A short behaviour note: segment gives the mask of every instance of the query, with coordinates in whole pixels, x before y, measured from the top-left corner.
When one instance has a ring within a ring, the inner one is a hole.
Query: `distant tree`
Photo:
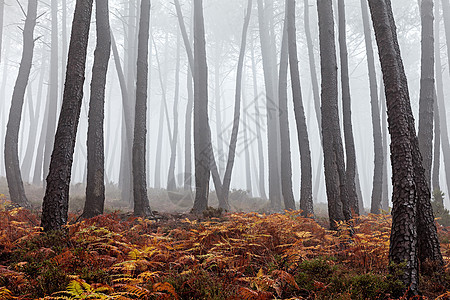
[[[300,208],[304,216],[308,216],[314,214],[312,195],[312,175],[311,158],[310,145],[302,96],[300,81],[299,65],[297,50],[295,19],[295,0],[287,0],[287,22],[288,44],[289,60],[292,92],[293,96],[295,118],[297,126],[297,132],[301,161],[301,180],[300,203]]]
[[[19,71],[14,88],[5,139],[5,148],[4,154],[6,171],[6,175],[11,201],[23,207],[30,207],[30,204],[25,194],[19,163],[18,150],[18,138],[20,126],[25,93],[28,83],[33,60],[34,40],[33,36],[37,15],[37,0],[28,1],[27,13],[25,23],[23,30],[23,48]]]
[[[389,259],[391,263],[402,264],[398,265],[402,270],[401,279],[411,293],[418,293],[418,259],[422,262],[429,260],[437,265],[442,264],[442,258],[439,247],[430,200],[430,195],[421,161],[421,157],[412,114],[406,77],[400,52],[390,0],[369,0],[370,8],[378,46],[384,81],[391,138],[391,145],[393,193],[392,197],[393,205],[392,215],[393,219],[391,233]]]
[[[93,0],[77,0],[75,8],[69,50],[65,84],[63,100],[58,126],[55,137],[54,147],[50,163],[50,167],[42,209],[41,225],[45,231],[58,230],[67,222],[68,212],[69,190],[75,142],[81,107],[83,95],[83,89],[87,49]]]
[[[132,158],[133,166],[132,172],[133,176],[134,215],[139,216],[147,217],[152,214],[147,193],[146,169],[146,135],[147,131],[146,127],[147,107],[148,68],[148,54],[149,32],[150,8],[150,0],[142,0],[141,3],[138,42],[137,69],[136,92],[135,123],[134,127],[133,154]]]
[[[211,150],[211,135],[208,118],[208,75],[206,59],[205,34],[203,14],[203,0],[194,0],[194,141],[195,163],[195,180],[196,192],[194,204],[192,211],[196,213],[204,211],[207,207],[208,203],[209,184],[210,174]]]
[[[111,49],[111,40],[109,20],[109,13],[108,0],[96,0],[96,21],[97,43],[94,55],[94,61],[92,74],[89,115],[87,142],[87,173],[86,200],[83,213],[83,217],[88,218],[103,214],[105,198],[105,182],[104,127],[104,110],[105,94],[106,78]]]
[[[348,202],[348,197],[346,181],[344,153],[339,122],[338,105],[337,70],[333,14],[331,0],[318,0],[319,31],[322,81],[322,93],[321,97],[322,103],[321,109],[322,123],[322,135],[324,156],[325,178],[328,202],[328,209],[331,228],[336,228],[336,222],[347,218],[351,215],[349,210],[344,213],[343,208],[343,203]],[[349,205],[344,206],[349,209]]]

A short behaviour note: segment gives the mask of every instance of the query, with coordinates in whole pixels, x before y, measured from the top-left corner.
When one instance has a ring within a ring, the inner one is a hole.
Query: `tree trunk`
[[[37,13],[37,0],[28,0],[27,16],[25,22],[23,33],[23,50],[17,79],[14,87],[11,105],[7,127],[5,141],[5,150],[4,154],[5,159],[6,175],[11,201],[23,207],[31,207],[25,194],[19,165],[18,148],[18,137],[20,126],[25,93],[28,83],[32,65],[34,42],[33,34],[36,23]]]
[[[58,60],[59,59],[58,52],[58,22],[57,18],[58,2],[57,0],[51,0],[51,45],[50,68],[50,76],[48,90],[49,96],[47,106],[48,111],[47,128],[45,143],[44,155],[43,176],[44,180],[47,177],[54,143],[57,118],[57,109],[59,105],[58,100]]]
[[[45,231],[56,230],[60,229],[67,222],[69,190],[74,149],[77,130],[83,95],[83,89],[87,49],[93,0],[77,0],[74,13],[68,59],[63,101],[51,160],[49,174],[47,178],[47,186],[43,202],[41,224]]]
[[[374,152],[374,168],[373,183],[371,199],[371,213],[378,214],[382,207],[383,179],[383,165],[385,161],[381,131],[380,118],[380,114],[377,82],[375,66],[375,61],[372,43],[372,35],[370,27],[370,23],[367,0],[361,0],[361,5],[364,31],[365,43],[367,58],[371,108],[371,115],[373,132]]]
[[[290,72],[292,84],[292,89],[294,106],[294,110],[297,127],[298,140],[301,159],[301,187],[300,208],[304,216],[314,215],[312,195],[312,176],[311,157],[310,146],[307,127],[301,91],[299,67],[296,38],[295,17],[295,0],[287,0],[287,24],[288,40],[289,58]]]
[[[433,10],[433,0],[421,0],[421,19],[422,29],[421,34],[422,38],[421,45],[421,74],[420,87],[419,110],[419,121],[418,138],[420,151],[423,159],[423,166],[425,170],[425,175],[427,183],[431,188],[431,174],[433,151],[432,142],[433,144],[433,117],[435,84],[434,73],[434,57]]]
[[[249,196],[253,198],[252,184],[251,165],[250,150],[251,144],[249,143],[249,139],[248,130],[249,132],[248,115],[247,117],[248,112],[244,109],[242,123],[243,121],[243,134],[245,143],[244,144],[245,165],[246,181],[246,190]],[[243,108],[249,108],[248,105],[247,91],[248,85],[245,79],[247,76],[247,72],[244,66],[243,74],[244,82],[244,86],[242,90],[242,96]]]
[[[440,26],[439,1],[435,1],[434,43],[435,59],[435,77],[436,81],[435,98],[434,104],[436,113],[434,114],[435,122],[435,140],[434,151],[435,157],[434,161],[433,182],[432,180],[433,188],[433,192],[441,191],[439,179],[440,161],[440,149],[442,143],[442,152],[444,152],[445,139],[447,143],[448,148],[448,137],[446,120],[445,115],[445,109],[443,85],[442,72],[440,44]],[[443,173],[447,173],[445,169]],[[444,158],[445,160],[445,153]]]
[[[322,86],[322,104],[321,108],[322,124],[322,135],[324,155],[325,178],[328,202],[328,209],[331,228],[336,228],[336,222],[344,219],[343,208],[342,204],[348,200],[347,186],[346,186],[344,154],[343,150],[339,119],[338,106],[337,65],[334,31],[334,24],[331,0],[318,0],[319,31],[321,62]]]
[[[441,191],[439,178],[440,170],[439,172],[440,166],[440,152],[441,142],[440,144],[441,139],[439,111],[438,105],[436,97],[436,92],[435,94],[434,109],[436,113],[434,113],[434,146],[433,159],[432,182],[432,194]]]
[[[111,49],[111,40],[109,20],[109,15],[108,0],[96,0],[96,19],[97,41],[92,72],[91,88],[87,142],[87,175],[86,200],[82,217],[89,218],[103,214],[105,198],[105,178],[104,132],[104,112],[105,94],[106,78]]]
[[[223,144],[225,139],[224,132],[222,132],[222,123],[221,100],[221,86],[220,82],[221,80],[220,67],[220,63],[222,52],[223,45],[218,40],[215,47],[216,49],[214,65],[214,79],[215,111],[216,121],[215,119],[216,127],[217,149],[217,158],[218,168],[220,176],[224,176],[225,166],[225,162],[226,156],[224,152],[224,146]]]
[[[262,140],[262,135],[260,123],[261,121],[260,110],[259,112],[260,107],[259,104],[260,96],[258,91],[257,74],[255,58],[253,42],[253,37],[252,35],[250,48],[251,52],[251,56],[253,85],[253,91],[254,89],[253,95],[255,112],[254,123],[255,121],[257,140],[258,148],[259,178],[259,194],[262,199],[267,199],[265,187],[265,179],[264,154]]]
[[[146,150],[147,98],[148,76],[148,55],[149,33],[150,7],[150,0],[142,0],[141,3],[138,40],[137,70],[136,89],[135,123],[134,128],[134,136],[132,154],[133,193],[134,199],[134,215],[138,216],[147,217],[152,214],[147,193],[146,170]]]
[[[175,81],[175,91],[173,109],[173,119],[174,117],[173,131],[171,143],[171,152],[167,184],[167,191],[174,191],[177,187],[175,175],[175,167],[177,147],[178,137],[178,106],[179,98],[180,66],[180,37],[178,31],[177,36],[177,47],[176,58]]]
[[[276,112],[278,111],[276,97],[276,89],[274,83],[274,72],[275,74],[273,59],[274,59],[269,31],[268,21],[264,15],[265,11],[262,0],[258,0],[258,10],[259,28],[261,48],[265,83],[266,95],[267,120],[268,148],[269,174],[269,197],[272,208],[276,210],[281,208],[280,172],[280,168],[278,156],[279,139],[278,128],[278,115]]]
[[[195,163],[195,174],[196,192],[194,204],[192,211],[195,213],[203,212],[208,206],[209,182],[210,176],[211,149],[211,135],[208,118],[208,75],[206,59],[206,49],[203,13],[203,0],[194,0],[194,141]]]

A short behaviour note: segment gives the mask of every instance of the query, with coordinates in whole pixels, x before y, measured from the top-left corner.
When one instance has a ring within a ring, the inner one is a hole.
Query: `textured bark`
[[[301,91],[299,67],[298,62],[296,35],[295,20],[295,0],[287,0],[287,26],[288,38],[289,60],[294,109],[301,160],[301,177],[300,208],[303,212],[303,215],[308,216],[314,214],[312,195],[312,177],[311,156],[309,139]]]
[[[351,219],[351,211],[358,215],[359,215],[358,201],[356,191],[355,181],[356,173],[356,159],[351,112],[351,101],[349,77],[348,62],[348,54],[346,40],[346,26],[345,7],[344,0],[338,0],[339,40],[341,71],[342,101],[343,113],[343,122],[345,143],[346,159],[346,181],[348,197],[348,202],[343,200],[343,211],[346,219]]]
[[[265,175],[264,158],[264,154],[262,140],[262,134],[260,124],[261,118],[259,108],[259,98],[260,100],[258,89],[257,74],[253,41],[253,35],[250,40],[252,73],[253,85],[253,94],[254,102],[256,130],[258,149],[258,155],[259,171],[258,175],[259,179],[258,181],[259,185],[259,194],[262,199],[267,199],[265,187]]]
[[[279,122],[277,113],[278,109],[276,103],[276,91],[274,78],[276,73],[273,61],[274,57],[273,53],[272,42],[269,35],[269,27],[267,24],[268,20],[264,14],[265,10],[262,0],[258,0],[258,10],[259,28],[262,57],[265,84],[267,116],[268,152],[269,174],[269,198],[273,209],[281,209],[280,170],[280,166],[278,157],[279,137],[277,126]]]
[[[369,82],[371,109],[371,116],[373,132],[374,150],[374,165],[373,184],[371,198],[371,212],[376,214],[380,213],[382,206],[383,180],[383,165],[385,162],[383,147],[382,135],[380,121],[380,113],[377,82],[375,66],[375,61],[372,43],[372,35],[370,27],[370,23],[367,0],[361,0],[362,15],[363,21],[365,44],[367,58]]]
[[[23,207],[31,207],[25,194],[19,165],[18,148],[18,138],[20,126],[25,93],[28,83],[32,65],[34,45],[34,40],[33,36],[36,23],[37,13],[37,0],[28,0],[27,15],[23,31],[23,47],[22,56],[16,81],[13,92],[11,105],[5,139],[4,157],[5,159],[6,175],[11,201]]]
[[[138,42],[137,67],[136,88],[136,97],[134,135],[133,143],[132,156],[133,191],[134,205],[134,215],[138,216],[147,217],[152,214],[147,193],[146,168],[146,135],[147,131],[146,127],[147,121],[147,99],[148,77],[148,55],[149,33],[150,7],[150,0],[141,0]]]
[[[60,229],[67,221],[70,180],[76,136],[82,101],[87,48],[88,42],[93,0],[77,0],[75,8],[70,42],[64,93],[62,107],[55,137],[55,141],[50,166],[49,174],[47,178],[47,185],[43,203],[41,225],[45,231],[56,230]]]
[[[172,191],[176,189],[175,167],[178,137],[178,106],[179,98],[180,66],[180,37],[177,33],[177,47],[176,58],[175,81],[175,91],[173,109],[173,116],[174,122],[173,127],[173,131],[171,143],[171,153],[168,174],[167,186],[167,190]]]
[[[335,222],[344,219],[343,208],[342,202],[348,201],[348,196],[345,177],[345,165],[339,119],[338,108],[337,67],[332,5],[331,0],[318,0],[319,31],[321,62],[322,86],[322,92],[321,96],[322,104],[321,108],[322,126],[322,134],[324,157],[325,179],[328,203],[328,209],[331,228],[335,228]]]
[[[192,211],[196,213],[204,211],[208,205],[209,181],[210,177],[211,145],[211,135],[208,118],[208,73],[206,59],[205,31],[204,27],[203,10],[203,0],[194,0],[194,141],[195,163],[195,178],[196,192],[194,204]]]
[[[421,47],[421,74],[420,87],[419,110],[419,121],[418,138],[420,150],[423,160],[423,166],[425,170],[425,174],[428,185],[431,186],[431,174],[433,150],[433,129],[434,99],[435,84],[434,71],[434,45],[433,22],[434,18],[433,13],[433,0],[421,0],[421,34],[422,38]]]
[[[106,78],[111,49],[111,40],[109,20],[109,13],[108,0],[96,0],[96,23],[97,41],[92,72],[90,103],[88,118],[89,118],[87,140],[87,175],[86,200],[82,217],[89,218],[103,214],[105,198],[105,181],[104,128],[104,112],[105,94]]]
[[[288,40],[287,25],[288,4],[286,1],[285,10],[286,10],[283,31],[282,43],[280,57],[278,93],[278,98],[280,137],[280,141],[281,151],[280,155],[281,161],[281,182],[282,194],[284,202],[284,208],[288,210],[295,210],[295,201],[292,188],[292,171],[290,145],[289,120],[287,101],[288,96],[287,93],[287,83],[289,59],[288,46]]]
[[[47,105],[48,113],[44,153],[43,176],[44,180],[46,178],[49,172],[49,168],[52,152],[54,147],[54,143],[57,119],[58,108],[59,104],[58,99],[59,98],[58,91],[58,87],[59,83],[58,78],[58,61],[59,57],[58,42],[58,20],[57,16],[58,4],[58,0],[51,0],[51,38],[50,71],[48,87],[48,93],[49,95]]]

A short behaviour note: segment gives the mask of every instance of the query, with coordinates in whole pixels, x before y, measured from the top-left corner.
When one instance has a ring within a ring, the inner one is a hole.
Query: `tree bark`
[[[371,213],[377,214],[380,213],[382,206],[383,180],[383,165],[385,161],[380,121],[380,114],[378,94],[377,80],[375,66],[375,61],[372,43],[372,35],[370,27],[370,23],[367,0],[361,0],[361,5],[364,31],[365,43],[367,58],[371,108],[371,115],[373,132],[374,152],[374,164],[373,183],[371,199]]]
[[[11,201],[23,207],[29,207],[31,206],[25,194],[19,163],[18,150],[18,138],[25,93],[28,83],[32,65],[34,44],[33,32],[36,24],[37,12],[37,0],[28,0],[27,14],[23,31],[23,50],[20,64],[19,71],[13,92],[11,105],[5,139],[5,150],[4,154],[5,159],[6,175]]]
[[[205,210],[208,205],[210,170],[211,154],[212,150],[211,143],[211,133],[208,118],[208,74],[206,58],[205,32],[203,14],[203,0],[194,0],[194,141],[195,163],[195,176],[196,192],[194,204],[192,211],[195,213],[199,213]]]
[[[338,104],[337,69],[333,14],[331,0],[318,0],[319,31],[321,62],[322,86],[322,93],[321,97],[322,101],[321,111],[322,121],[322,135],[324,155],[325,178],[328,202],[328,209],[331,228],[336,228],[336,222],[344,219],[343,208],[343,203],[348,200],[347,186],[346,181],[344,155],[339,121]]]
[[[150,6],[150,0],[142,0],[141,3],[138,40],[137,70],[136,87],[136,98],[135,115],[134,136],[132,154],[133,193],[134,199],[134,215],[145,217],[152,215],[147,194],[146,167],[146,135],[147,131],[146,127],[147,121],[147,98],[148,76],[148,56],[149,34]]]
[[[67,223],[70,180],[76,136],[80,113],[83,95],[83,89],[87,49],[93,0],[77,0],[75,8],[69,50],[66,77],[62,107],[55,137],[54,147],[50,164],[49,174],[47,178],[47,186],[43,202],[41,224],[45,231],[57,230]]]
[[[298,139],[301,161],[301,185],[300,208],[304,216],[309,216],[314,214],[312,195],[312,176],[311,157],[310,146],[307,127],[306,120],[301,91],[299,66],[297,50],[295,19],[295,0],[287,0],[287,26],[288,38],[289,60],[293,99],[294,105],[294,110],[297,128]]]
[[[87,140],[87,175],[86,200],[82,217],[89,218],[103,214],[105,198],[105,183],[104,126],[104,111],[106,78],[111,49],[111,40],[109,20],[109,13],[108,0],[96,0],[96,21],[97,41],[92,72],[91,91],[90,98],[89,117]]]

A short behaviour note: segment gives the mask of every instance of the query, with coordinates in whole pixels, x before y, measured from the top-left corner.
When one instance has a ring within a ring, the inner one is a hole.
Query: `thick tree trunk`
[[[41,225],[45,231],[56,230],[60,229],[67,221],[69,194],[69,190],[74,149],[77,130],[83,95],[83,89],[87,49],[93,0],[77,0],[74,14],[68,59],[63,101],[52,156],[45,195],[43,203]]]
[[[149,33],[150,7],[150,0],[142,0],[141,3],[138,40],[137,70],[136,89],[135,123],[134,128],[134,136],[132,154],[133,193],[134,199],[134,215],[138,216],[147,217],[152,214],[147,194],[146,167],[146,150],[147,98],[148,76],[148,55]]]
[[[263,65],[266,95],[267,121],[269,173],[269,197],[272,208],[276,210],[281,208],[280,172],[280,167],[278,155],[279,152],[278,147],[279,147],[278,120],[276,94],[276,90],[274,80],[275,67],[273,61],[275,58],[273,54],[272,42],[269,35],[270,28],[267,24],[268,20],[266,19],[264,6],[262,0],[258,0],[258,8],[259,30]]]
[[[336,221],[344,220],[343,203],[348,201],[348,197],[345,172],[344,152],[343,150],[339,119],[338,106],[337,67],[333,16],[331,0],[318,0],[319,31],[321,62],[322,84],[322,104],[321,108],[322,124],[322,135],[324,155],[325,178],[328,202],[328,209],[331,228],[336,228]],[[345,216],[348,217],[348,211]]]
[[[192,211],[196,213],[204,211],[208,205],[210,170],[211,154],[212,150],[211,143],[211,135],[208,118],[208,73],[206,59],[205,31],[204,27],[203,10],[203,0],[194,0],[194,141],[195,163],[195,176],[196,192],[194,204]]]
[[[104,112],[105,94],[106,78],[111,49],[111,40],[109,20],[109,13],[108,0],[96,0],[96,23],[97,41],[92,72],[88,130],[87,139],[87,175],[86,200],[82,217],[89,218],[103,214],[105,198],[105,179],[104,130]]]
[[[18,138],[25,93],[28,83],[33,59],[34,41],[33,34],[36,23],[37,13],[37,0],[28,1],[27,13],[23,33],[23,50],[17,79],[14,87],[11,105],[7,127],[5,141],[5,150],[4,154],[5,159],[6,175],[11,201],[23,207],[31,207],[26,197],[23,184],[19,165],[18,148]]]
[[[287,0],[287,22],[288,42],[289,56],[290,72],[292,84],[292,90],[294,106],[294,110],[297,127],[298,140],[301,159],[301,185],[300,208],[303,212],[303,215],[308,216],[314,214],[312,195],[312,177],[311,156],[309,139],[301,91],[299,66],[297,50],[295,19],[295,0]]]
[[[251,43],[250,47],[251,53],[252,76],[253,80],[253,94],[255,114],[254,120],[255,122],[257,139],[258,149],[258,155],[259,171],[258,175],[259,181],[259,194],[262,199],[267,199],[265,187],[265,172],[264,155],[262,139],[262,135],[260,123],[261,121],[259,101],[260,99],[258,88],[257,74],[253,41],[253,35],[250,41]]]
[[[57,119],[58,105],[59,107],[58,96],[58,61],[59,57],[58,52],[58,21],[57,16],[58,4],[58,0],[51,0],[51,45],[50,68],[50,76],[48,90],[48,94],[49,94],[47,106],[48,111],[47,128],[44,153],[43,177],[44,179],[48,176],[50,161],[54,143]]]
[[[421,0],[421,19],[422,29],[421,33],[422,37],[421,46],[421,73],[420,88],[419,111],[419,121],[418,138],[420,151],[423,159],[423,166],[425,170],[425,176],[428,184],[431,188],[431,174],[433,151],[433,119],[435,83],[434,72],[434,45],[433,22],[434,18],[433,13],[433,0]]]
[[[367,58],[371,108],[371,115],[373,132],[374,150],[374,166],[373,183],[371,199],[371,212],[376,214],[380,213],[382,206],[383,180],[383,165],[385,161],[382,138],[380,120],[380,114],[377,82],[375,66],[375,61],[372,43],[372,35],[370,27],[370,23],[367,0],[361,0],[361,5],[364,31],[365,43]],[[383,209],[387,209],[384,206]]]
[[[289,59],[288,47],[287,16],[288,4],[286,3],[285,7],[286,13],[283,28],[282,43],[280,57],[278,94],[279,120],[281,154],[280,152],[281,166],[281,182],[282,194],[284,202],[284,208],[287,210],[295,210],[295,201],[292,186],[292,170],[290,146],[289,121],[287,101],[288,96],[287,93],[287,83]]]
[[[346,179],[348,198],[348,202],[343,200],[343,208],[345,219],[351,219],[351,211],[358,215],[359,215],[358,201],[357,197],[355,184],[356,170],[356,154],[354,142],[352,121],[351,114],[351,101],[349,77],[348,64],[348,56],[346,36],[346,28],[345,5],[344,0],[338,0],[339,40],[341,72],[342,98],[344,135],[345,139],[346,161]]]
[[[175,167],[177,147],[178,137],[178,106],[179,98],[180,68],[180,37],[178,32],[177,37],[177,44],[175,76],[175,91],[173,109],[173,119],[174,117],[173,131],[171,143],[171,152],[169,168],[168,172],[167,189],[169,191],[174,191],[177,187],[175,175]]]

